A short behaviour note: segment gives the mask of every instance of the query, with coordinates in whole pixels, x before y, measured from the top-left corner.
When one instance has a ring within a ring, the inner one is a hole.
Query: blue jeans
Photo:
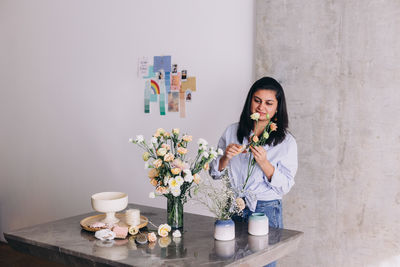
[[[264,213],[268,217],[269,225],[270,227],[277,228],[283,228],[282,209],[282,201],[280,200],[273,200],[269,201],[257,201],[256,210],[255,208],[255,213]],[[241,216],[234,215],[232,219],[235,221],[246,222],[248,222],[249,217],[254,212],[250,211],[247,207],[243,210],[243,215]],[[276,266],[276,262],[271,263],[265,266],[269,267],[274,267]]]

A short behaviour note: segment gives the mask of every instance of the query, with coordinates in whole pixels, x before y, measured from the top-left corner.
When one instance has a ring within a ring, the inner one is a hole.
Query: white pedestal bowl
[[[126,193],[118,192],[103,192],[92,195],[91,202],[93,209],[99,212],[106,213],[106,218],[102,222],[109,224],[115,224],[119,222],[119,219],[115,217],[115,213],[119,211],[123,210],[127,207],[128,203],[128,197]]]

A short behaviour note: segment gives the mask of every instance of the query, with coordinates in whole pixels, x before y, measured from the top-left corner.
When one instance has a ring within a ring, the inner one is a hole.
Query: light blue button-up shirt
[[[276,168],[270,182],[256,162],[254,170],[248,181],[244,190],[242,189],[246,179],[247,175],[250,153],[242,153],[232,158],[229,163],[228,168],[232,185],[240,192],[240,197],[244,197],[247,205],[251,211],[255,211],[257,200],[266,201],[278,199],[282,199],[282,196],[288,192],[294,184],[294,178],[297,171],[298,164],[297,157],[297,145],[293,136],[288,133],[283,141],[279,144],[275,146],[264,145],[266,152],[268,161]],[[238,123],[236,123],[227,127],[227,128],[219,140],[218,147],[225,151],[226,147],[232,143],[241,144],[237,139],[237,135]],[[219,179],[225,170],[218,171],[220,156],[210,164],[210,174],[215,179]],[[245,140],[243,144],[247,145],[249,141]]]

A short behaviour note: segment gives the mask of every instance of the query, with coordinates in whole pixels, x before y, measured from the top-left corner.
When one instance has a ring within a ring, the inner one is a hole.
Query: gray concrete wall
[[[294,188],[284,199],[284,227],[305,231],[305,235],[298,251],[278,262],[280,266],[400,266],[400,67],[400,0],[380,1],[351,0],[325,1],[314,0],[302,1],[278,1],[256,0],[256,31],[255,64],[257,78],[266,75],[274,76],[282,82],[287,94],[291,129],[297,140],[299,148],[299,169]]]

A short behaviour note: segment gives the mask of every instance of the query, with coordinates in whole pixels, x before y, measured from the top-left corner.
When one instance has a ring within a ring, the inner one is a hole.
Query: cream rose
[[[173,168],[172,170],[171,168],[171,173],[174,175],[178,175],[181,171],[181,169],[179,168]]]
[[[155,233],[153,232],[149,233],[148,234],[147,238],[148,236],[148,240],[151,244],[152,243],[157,241],[157,237]]]
[[[148,172],[148,177],[150,178],[154,178],[158,176],[159,174],[158,170],[157,170],[153,168]]]
[[[165,132],[166,131],[162,128],[158,128],[156,131],[156,134],[161,135],[163,135]]]
[[[157,180],[153,178],[153,179],[150,180],[150,182],[153,186],[157,186],[158,182]]]
[[[270,127],[271,131],[276,131],[278,127],[277,126],[275,123],[271,123]]]
[[[173,134],[175,135],[179,135],[180,130],[178,129],[180,128],[174,128],[172,131]]]
[[[150,153],[148,152],[144,152],[142,156],[142,157],[144,161],[148,161],[148,160],[150,157]]]
[[[167,188],[162,186],[158,186],[156,189],[156,193],[160,195],[166,194],[167,192]]]
[[[244,198],[236,198],[236,204],[240,211],[244,209],[245,207],[245,203],[243,199]]]
[[[260,117],[260,114],[256,112],[256,113],[251,114],[250,118],[253,120],[257,121]]]
[[[187,153],[187,149],[182,147],[179,147],[177,150],[178,153],[183,155]]]
[[[158,160],[153,161],[153,165],[157,168],[161,167],[162,163],[162,160],[160,159],[156,159]]]
[[[161,224],[158,228],[158,234],[159,236],[164,237],[168,236],[169,232],[171,231],[171,227],[167,224]]]
[[[192,136],[188,135],[185,135],[182,137],[183,141],[190,142],[192,141]]]
[[[163,143],[161,146],[161,147],[166,149],[168,152],[171,148],[170,145]]]
[[[174,159],[174,155],[171,153],[167,153],[164,157],[164,161],[169,162],[173,161]]]
[[[208,162],[204,164],[203,169],[207,171],[209,170],[209,163]]]
[[[159,156],[163,156],[167,153],[167,149],[163,147],[159,148],[157,151],[157,155]]]
[[[199,184],[201,182],[201,178],[199,174],[197,174],[197,173],[193,175],[193,181],[197,184]]]
[[[260,140],[259,139],[258,136],[254,135],[252,138],[252,141],[256,143]]]

